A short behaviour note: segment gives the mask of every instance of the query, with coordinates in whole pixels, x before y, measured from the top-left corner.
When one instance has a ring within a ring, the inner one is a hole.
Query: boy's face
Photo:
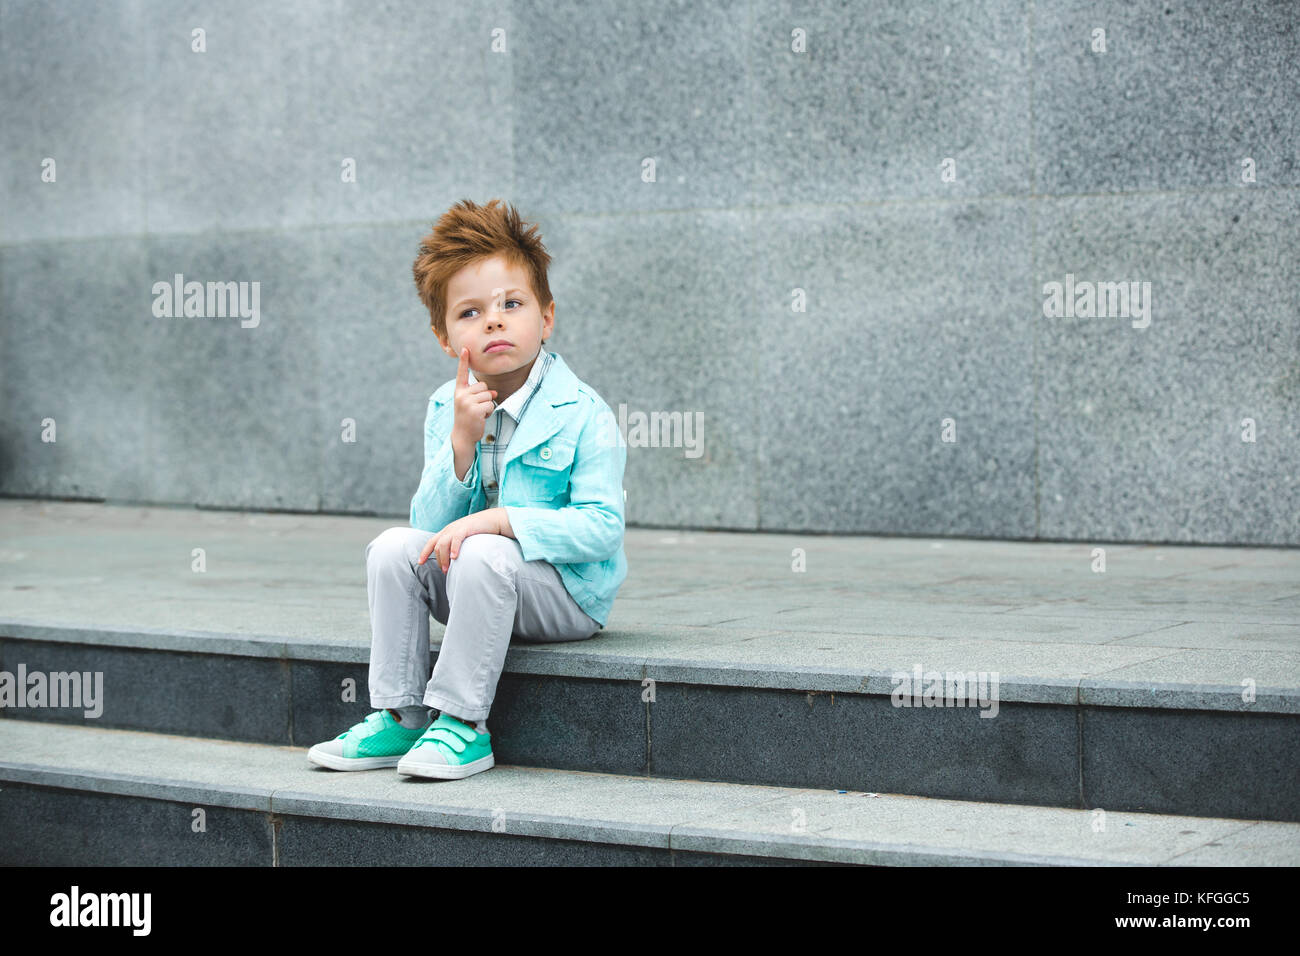
[[[535,360],[541,345],[553,328],[554,302],[548,303],[544,313],[532,290],[528,273],[521,267],[509,265],[503,256],[499,255],[469,264],[454,275],[447,286],[446,340],[439,336],[443,350],[459,361],[461,347],[469,347],[469,367],[479,376],[497,377],[529,365]],[[509,347],[487,351],[489,344],[500,340],[510,343]]]

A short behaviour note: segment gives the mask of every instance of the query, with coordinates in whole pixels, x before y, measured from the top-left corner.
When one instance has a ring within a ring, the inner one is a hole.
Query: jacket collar
[[[576,402],[579,397],[579,381],[558,352],[552,352],[553,361],[538,387],[527,410],[508,443],[505,459],[506,463],[549,439],[562,429],[566,417],[555,409]]]
[[[564,425],[566,418],[555,409],[578,401],[580,382],[558,352],[552,352],[553,362],[538,386],[528,409],[519,423],[508,444],[504,460],[508,462],[552,438]],[[454,395],[455,379],[442,385],[432,398],[441,404],[450,403]]]

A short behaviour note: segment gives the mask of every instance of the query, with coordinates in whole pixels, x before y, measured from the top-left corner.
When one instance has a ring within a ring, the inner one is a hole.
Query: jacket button
[[[497,487],[497,483],[495,482],[489,482],[487,486],[487,487],[491,489],[495,489]]]
[[[548,447],[543,447],[540,451],[539,456],[544,460],[549,460],[552,455],[551,449]]]
[[[485,441],[489,443],[494,443],[494,436],[489,434],[489,435],[485,436]]]

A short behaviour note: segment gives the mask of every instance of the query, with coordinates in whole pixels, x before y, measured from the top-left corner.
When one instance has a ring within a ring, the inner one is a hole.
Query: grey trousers
[[[583,611],[567,591],[554,565],[542,560],[524,561],[519,542],[498,534],[476,534],[464,538],[445,575],[434,553],[420,566],[418,556],[434,533],[401,526],[388,528],[365,546],[372,639],[369,679],[370,702],[373,709],[396,708],[422,704],[470,721],[486,721],[512,636],[537,643],[586,639],[600,633],[601,625]],[[437,661],[430,677],[430,612],[446,627]]]

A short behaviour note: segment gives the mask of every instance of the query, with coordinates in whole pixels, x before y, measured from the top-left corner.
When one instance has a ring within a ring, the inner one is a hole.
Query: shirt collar
[[[496,410],[503,410],[518,423],[522,407],[529,397],[541,383],[545,370],[548,365],[548,354],[542,345],[532,365],[528,376],[522,386],[513,393],[503,402],[494,404]],[[472,384],[479,381],[471,368],[467,376],[468,383]]]

